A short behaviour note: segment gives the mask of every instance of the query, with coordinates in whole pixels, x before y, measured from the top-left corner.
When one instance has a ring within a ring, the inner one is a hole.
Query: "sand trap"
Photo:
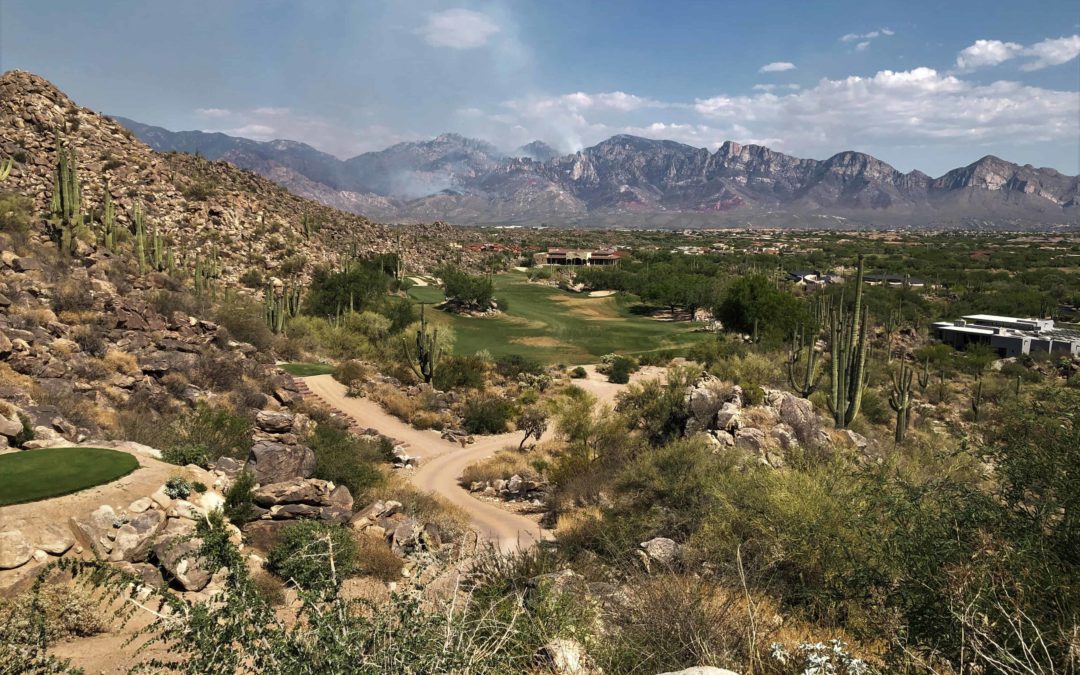
[[[609,297],[615,295],[618,291],[610,290],[602,290],[598,291],[593,291],[588,294],[589,297],[594,298],[598,298]]]
[[[529,270],[528,268],[520,266],[517,266],[513,268],[515,271],[522,272],[528,272]]]
[[[429,285],[427,281],[421,278],[417,277],[410,277],[410,279],[414,284],[416,286],[421,287],[425,287]]]
[[[516,344],[520,344],[533,347],[555,347],[562,346],[564,343],[555,338],[546,336],[534,336],[530,337],[515,338],[510,341]]]

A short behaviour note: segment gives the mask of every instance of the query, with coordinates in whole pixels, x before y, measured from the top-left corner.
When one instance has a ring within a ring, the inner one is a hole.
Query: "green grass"
[[[508,312],[491,318],[473,318],[434,312],[437,321],[451,323],[456,335],[455,352],[467,355],[484,349],[496,357],[512,354],[523,354],[543,362],[573,365],[596,362],[599,357],[609,353],[636,354],[666,350],[680,351],[706,337],[706,333],[693,333],[691,324],[684,322],[662,322],[630,312],[636,301],[621,294],[605,298],[590,298],[585,294],[575,294],[542,284],[528,283],[525,273],[513,272],[496,276],[496,299],[508,303]]]
[[[287,363],[279,366],[288,373],[296,377],[307,377],[326,374],[332,374],[336,368],[332,365],[319,363]]]
[[[127,453],[102,448],[48,448],[0,455],[0,506],[36,501],[67,494],[112,481],[134,471],[139,465],[135,457]]]
[[[440,287],[428,285],[430,286],[413,286],[408,289],[408,294],[415,302],[430,304],[437,304],[442,302],[446,299],[443,291]]]

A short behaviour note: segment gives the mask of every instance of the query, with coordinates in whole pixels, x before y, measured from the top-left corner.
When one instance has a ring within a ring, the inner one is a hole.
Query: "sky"
[[[342,158],[450,131],[484,139],[507,151],[538,138],[568,153],[622,132],[716,149],[726,140],[762,144],[780,152],[821,159],[846,149],[867,152],[903,171],[918,169],[935,176],[988,155],[1080,174],[1080,4],[1074,0],[889,1],[565,0],[230,0],[142,1],[0,0],[0,70],[25,69],[48,78],[83,106],[171,129],[218,131],[259,140],[292,138]]]

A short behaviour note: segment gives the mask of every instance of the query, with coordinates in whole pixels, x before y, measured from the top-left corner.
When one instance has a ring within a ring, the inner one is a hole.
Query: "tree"
[[[334,316],[346,311],[362,311],[375,308],[386,294],[389,287],[390,278],[376,266],[361,265],[350,265],[346,271],[335,271],[325,267],[316,269],[313,274],[310,289],[307,296],[307,313],[316,316]]]
[[[519,451],[524,450],[525,443],[531,438],[535,438],[538,442],[548,426],[548,415],[543,409],[537,406],[529,406],[522,411],[516,419],[515,423],[519,431],[524,432],[524,436],[519,444]]]
[[[777,289],[772,281],[764,275],[756,274],[738,279],[729,288],[724,298],[716,308],[714,312],[728,330],[752,333],[756,330],[759,337],[776,340],[781,340],[794,333],[799,326],[809,326],[812,322],[805,304],[790,293]]]
[[[444,292],[448,300],[463,305],[481,308],[486,308],[490,306],[493,300],[494,292],[494,285],[490,277],[468,274],[456,266],[448,265],[436,270],[436,274],[443,282]]]

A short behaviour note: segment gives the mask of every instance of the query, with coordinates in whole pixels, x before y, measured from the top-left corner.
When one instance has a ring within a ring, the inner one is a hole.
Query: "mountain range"
[[[573,154],[562,155],[541,140],[504,153],[486,142],[448,133],[429,140],[399,143],[388,148],[342,160],[302,143],[287,140],[259,141],[200,131],[174,132],[122,118],[114,118],[155,150],[197,153],[255,171],[302,196],[383,221],[414,222],[439,220],[462,224],[565,224],[579,226],[701,227],[710,225],[977,227],[1017,228],[1080,225],[1080,179],[1051,169],[1016,165],[991,155],[935,178],[918,171],[903,173],[871,155],[847,150],[824,160],[796,158],[761,146],[726,142],[714,152],[672,141],[618,135]]]

